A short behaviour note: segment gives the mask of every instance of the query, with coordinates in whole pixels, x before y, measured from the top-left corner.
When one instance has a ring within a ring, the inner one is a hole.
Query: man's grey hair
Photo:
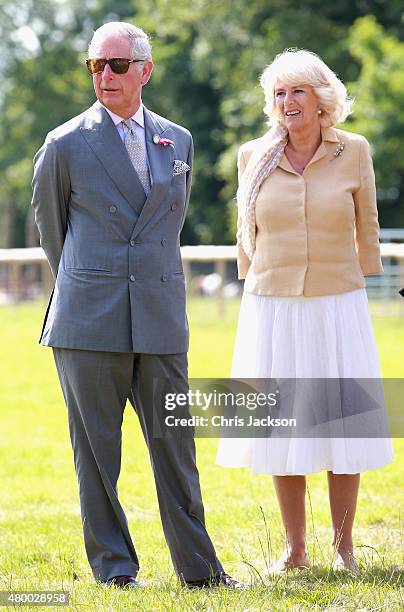
[[[112,35],[118,35],[127,39],[131,45],[131,57],[127,59],[152,60],[151,44],[148,35],[140,28],[125,22],[110,22],[103,25],[94,32],[93,36],[88,48],[88,57],[91,58],[96,50],[99,44],[103,42],[106,38]]]

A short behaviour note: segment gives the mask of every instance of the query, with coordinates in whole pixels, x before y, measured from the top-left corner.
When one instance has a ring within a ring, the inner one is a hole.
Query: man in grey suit
[[[165,411],[155,392],[156,381],[169,381],[170,392],[188,392],[187,371],[188,330],[185,309],[185,289],[179,238],[190,194],[193,148],[190,132],[144,108],[141,99],[142,87],[149,81],[153,67],[149,41],[143,30],[122,22],[112,22],[97,29],[90,44],[88,64],[98,101],[88,110],[49,133],[34,161],[33,206],[42,244],[56,282],[42,331],[41,343],[52,348],[66,404],[78,482],[86,553],[96,580],[126,588],[137,587],[138,559],[116,491],[121,459],[121,427],[125,405],[128,398],[137,412],[150,455],[164,532],[177,576],[188,586],[240,585],[224,573],[206,529],[193,436],[182,434],[170,438],[155,435],[155,427],[163,424]]]

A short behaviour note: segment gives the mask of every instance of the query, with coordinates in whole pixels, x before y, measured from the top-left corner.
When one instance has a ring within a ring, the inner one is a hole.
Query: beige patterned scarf
[[[250,260],[252,260],[255,249],[256,225],[256,219],[255,206],[259,190],[264,180],[276,169],[283,154],[287,142],[288,130],[283,126],[279,125],[269,130],[263,137],[259,145],[250,158],[242,175],[237,193],[237,203],[239,211],[242,215],[241,234],[241,241],[243,249]]]

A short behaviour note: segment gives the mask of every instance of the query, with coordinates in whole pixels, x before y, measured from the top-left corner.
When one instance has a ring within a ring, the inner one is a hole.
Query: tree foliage
[[[379,212],[382,225],[399,226],[404,224],[404,157],[401,152],[404,135],[404,43],[400,42],[394,37],[386,34],[383,29],[371,15],[358,20],[351,29],[349,39],[349,46],[352,56],[361,63],[361,68],[358,80],[350,86],[356,98],[355,110],[350,128],[365,135],[372,144],[378,191]]]

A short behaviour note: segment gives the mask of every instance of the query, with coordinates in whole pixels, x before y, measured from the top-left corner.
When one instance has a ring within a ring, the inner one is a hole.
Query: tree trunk
[[[0,248],[10,248],[12,239],[12,228],[13,214],[12,203],[11,199],[7,193],[3,200],[0,204],[1,218],[0,227]]]

